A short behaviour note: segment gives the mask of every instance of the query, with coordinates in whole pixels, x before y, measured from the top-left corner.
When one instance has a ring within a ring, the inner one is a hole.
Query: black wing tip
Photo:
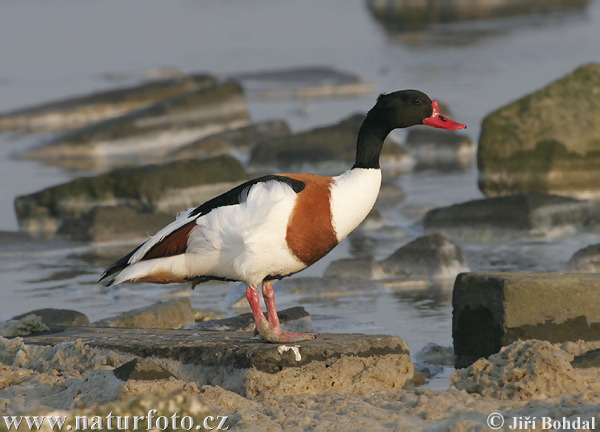
[[[129,253],[118,260],[105,269],[105,270],[101,275],[97,283],[99,283],[103,280],[109,276],[119,272],[124,269],[129,265],[129,260],[131,257],[143,244],[137,247]],[[111,279],[106,285],[108,287],[115,283],[115,278]]]
[[[117,269],[116,263],[106,269],[101,275],[97,282],[98,283],[100,283],[109,276],[119,271],[121,269]],[[108,287],[114,284],[114,283],[116,279],[114,278],[113,278],[106,282],[105,286]]]

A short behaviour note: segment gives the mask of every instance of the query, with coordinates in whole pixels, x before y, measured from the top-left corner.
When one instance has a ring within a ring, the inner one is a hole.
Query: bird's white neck
[[[342,240],[364,220],[374,206],[381,184],[381,170],[377,168],[354,168],[334,178],[334,181],[331,187],[331,207],[333,226],[335,230],[338,241]]]

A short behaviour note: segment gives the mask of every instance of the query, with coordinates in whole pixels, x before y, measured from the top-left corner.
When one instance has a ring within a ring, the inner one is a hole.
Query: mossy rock
[[[78,169],[77,162],[115,157],[120,158],[135,157],[146,161],[150,156],[161,157],[179,147],[208,134],[250,123],[242,87],[238,82],[230,80],[225,82],[203,87],[173,96],[113,118],[109,118],[59,135],[43,145],[21,153],[21,157],[39,160]],[[81,168],[88,168],[84,163]]]
[[[11,112],[0,114],[0,130],[13,130],[36,131],[52,130],[56,131],[84,126],[87,124],[118,116],[175,95],[218,84],[216,78],[203,74],[198,74],[173,78],[151,81],[129,87],[119,88],[97,92],[91,94],[71,97],[61,100],[49,102],[36,106],[22,108]]]
[[[600,64],[589,64],[579,68],[565,77],[490,114],[483,120],[478,152],[478,166],[480,173],[479,188],[488,196],[504,195],[518,192],[539,191],[579,197],[600,197],[600,184],[597,180],[597,174],[600,167],[600,123],[596,120],[600,107]]]
[[[439,278],[452,277],[462,271],[468,271],[467,265],[460,247],[441,235],[431,235],[421,237],[401,247],[388,257],[379,262],[385,274],[410,278]]]
[[[297,133],[287,136],[268,140],[258,143],[251,152],[250,167],[273,167],[287,169],[293,168],[304,164],[316,165],[324,163],[330,163],[351,164],[355,159],[357,138],[359,130],[365,118],[364,114],[355,114],[335,124],[318,127],[314,129]],[[396,158],[405,153],[388,139],[383,147],[382,156],[383,161],[387,157]]]
[[[199,205],[207,199],[217,194],[225,191],[233,183],[237,183],[246,179],[246,174],[239,161],[230,156],[219,156],[212,159],[175,161],[164,164],[121,169],[91,177],[84,177],[28,195],[15,198],[15,209],[21,227],[31,232],[48,231],[56,230],[63,219],[80,217],[95,207],[121,205],[143,212],[173,212],[185,210],[188,206]]]
[[[567,197],[542,193],[532,192],[528,193],[474,200],[431,210],[425,215],[424,226],[427,234],[439,233],[452,238],[462,238],[484,240],[499,238],[520,240],[525,235],[535,237],[582,229],[595,230],[600,224],[600,203],[579,200]]]

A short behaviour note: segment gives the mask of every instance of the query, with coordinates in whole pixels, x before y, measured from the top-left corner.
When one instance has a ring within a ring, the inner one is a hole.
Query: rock
[[[198,390],[194,383],[184,382],[173,378],[148,381],[131,379],[126,382],[115,377],[114,369],[131,360],[133,355],[91,347],[88,340],[67,340],[55,346],[38,346],[25,344],[22,338],[6,339],[0,337],[0,377],[3,414],[59,410],[64,411],[69,410],[69,416],[72,421],[74,412],[88,414],[77,423],[77,427],[71,422],[64,430],[89,429],[106,430],[99,422],[106,422],[108,417],[101,417],[96,414],[101,412],[130,415],[143,409],[146,415],[149,410],[145,404],[150,403],[155,410],[168,408],[159,400],[168,400],[170,404],[183,403],[190,411],[186,414],[192,414],[194,406],[181,399],[183,395],[192,396],[196,401],[196,405],[204,406],[198,400]],[[113,429],[118,420],[113,415],[113,425],[107,429]],[[137,429],[137,427],[119,427],[118,429]],[[178,409],[182,409],[182,405],[176,405]]]
[[[255,143],[274,138],[278,138],[286,136],[290,134],[290,128],[284,120],[274,120],[249,125],[211,135],[188,144],[170,154],[169,157],[176,159],[189,159],[193,158],[202,159],[207,157],[233,153],[240,150],[248,151]]]
[[[496,353],[502,348],[520,339],[538,339],[553,342],[600,340],[600,319],[597,312],[600,307],[600,275],[588,274],[534,273],[494,273],[475,272],[458,274],[455,282],[452,301],[453,309],[452,333],[456,358],[456,367],[466,367],[479,358]]]
[[[423,349],[416,354],[415,358],[416,358],[423,362],[430,364],[448,366],[453,366],[455,358],[454,351],[452,347],[446,347],[442,346],[432,343],[426,345]]]
[[[405,145],[409,153],[416,161],[416,169],[422,169],[435,168],[443,170],[460,169],[468,168],[475,159],[476,147],[467,134],[455,133],[448,134],[436,129],[426,128],[411,128],[408,132]]]
[[[65,219],[79,218],[95,207],[104,206],[126,206],[140,212],[159,213],[175,213],[201,204],[205,201],[229,189],[246,179],[245,171],[237,160],[229,156],[222,156],[211,159],[201,160],[176,161],[159,165],[151,165],[117,170],[92,177],[79,178],[67,183],[49,188],[33,194],[21,196],[15,199],[15,208],[21,229],[39,236],[53,234]]]
[[[381,267],[387,276],[400,276],[413,279],[425,278],[427,279],[450,278],[461,272],[468,270],[464,257],[460,248],[442,235],[429,235],[417,239],[403,246],[387,258],[379,262]]]
[[[112,242],[117,241],[122,242],[140,239],[147,239],[149,234],[158,232],[162,228],[174,220],[173,214],[157,213],[145,213],[126,206],[118,206],[106,207],[95,207],[78,218],[64,218],[56,233],[71,240],[91,242]]]
[[[44,308],[25,313],[25,314],[18,315],[12,318],[14,320],[18,320],[24,318],[29,315],[34,315],[39,316],[44,324],[50,326],[83,326],[90,323],[89,318],[84,314],[74,310],[64,309]]]
[[[145,381],[167,379],[174,376],[173,374],[151,360],[137,358],[128,362],[113,370],[114,375],[119,379],[123,381],[134,380],[141,380]]]
[[[443,373],[446,366],[454,367],[454,358],[453,349],[450,347],[444,347],[431,343],[430,343],[415,355],[415,385],[419,374],[424,385],[429,380]]]
[[[371,258],[349,258],[337,260],[330,263],[325,272],[324,277],[338,277],[344,279],[351,279],[374,280],[385,278],[385,273],[378,262],[374,258],[370,257]]]
[[[56,242],[50,242],[37,238],[26,232],[2,231],[0,229],[0,251],[3,253],[27,253],[43,251],[58,248]]]
[[[457,370],[451,379],[452,385],[458,389],[465,390],[470,393],[477,393],[486,397],[492,397],[503,400],[541,400],[561,396],[576,394],[589,390],[596,392],[600,391],[600,385],[597,380],[584,373],[580,373],[572,367],[571,362],[572,356],[566,352],[546,341],[530,340],[518,340],[503,348],[500,352],[485,359],[480,359],[466,369]]]
[[[96,123],[68,132],[53,139],[44,145],[22,153],[22,157],[40,160],[73,169],[102,170],[115,166],[134,165],[142,161],[159,161],[176,148],[206,136],[234,127],[239,127],[250,123],[242,89],[237,82],[231,81],[178,95],[121,116]]]
[[[600,107],[598,96],[600,92],[600,64],[589,64],[579,68],[567,76],[488,115],[483,121],[478,150],[479,186],[482,192],[489,196],[504,195],[522,192],[537,191],[589,199],[600,198],[600,185],[597,175],[600,164],[600,128],[596,115]]]
[[[574,254],[569,260],[566,265],[566,270],[570,272],[585,273],[600,273],[600,244],[594,244],[576,251]]]
[[[57,131],[79,127],[106,119],[120,116],[128,112],[176,95],[201,88],[205,88],[216,84],[216,79],[208,75],[199,74],[152,81],[129,87],[97,92],[87,95],[69,98],[59,101],[55,101],[32,107],[28,107],[0,115],[0,131],[17,130],[32,132],[49,130]]]
[[[554,236],[573,232],[579,229],[590,229],[600,225],[600,203],[576,200],[571,198],[534,192],[530,193],[474,200],[428,211],[424,219],[425,233],[430,234],[439,233],[455,239],[463,238],[483,241],[500,238],[504,240],[519,240],[526,236]]]
[[[444,23],[477,20],[481,20],[521,15],[532,15],[537,18],[540,14],[554,14],[580,10],[588,4],[588,0],[560,0],[549,3],[544,0],[508,1],[496,1],[474,2],[470,0],[455,0],[451,2],[439,1],[433,2],[422,0],[411,1],[397,0],[368,0],[367,5],[369,10],[375,19],[387,29],[394,33],[400,32],[409,34],[426,28],[437,23]],[[455,32],[442,32],[445,40]],[[483,32],[478,27],[477,33]],[[511,20],[511,25],[516,24]]]
[[[193,309],[195,323],[199,322],[203,322],[225,318],[225,313],[223,312],[212,310],[199,310]]]
[[[346,168],[354,162],[358,132],[365,117],[364,115],[354,115],[335,124],[293,134],[289,136],[262,142],[256,145],[251,152],[250,163],[250,168],[255,170],[282,169],[294,171],[309,166],[313,169],[322,170]],[[406,153],[388,137],[383,147],[380,164],[388,166],[400,166]]]
[[[327,67],[301,67],[299,68],[243,73],[234,75],[235,79],[242,81],[245,89],[250,96],[268,99],[291,98],[324,98],[358,96],[373,92],[373,85],[362,83],[358,77],[352,74]]]
[[[600,368],[600,349],[595,349],[574,357],[572,361],[571,360],[571,365],[575,368],[583,369],[584,368]]]
[[[4,322],[0,322],[0,337],[8,337],[23,336],[42,331],[48,331],[51,329],[43,323],[41,317],[31,314],[21,318],[9,320]]]
[[[361,237],[376,230],[382,229],[385,225],[384,221],[379,210],[375,207],[373,207],[362,222],[359,225],[356,229],[348,235],[352,238]]]
[[[406,195],[404,191],[401,187],[394,183],[383,180],[377,199],[376,203],[376,207],[391,207],[397,205],[403,201]]]
[[[255,325],[254,318],[252,313],[246,313],[234,317],[197,322],[183,326],[184,329],[191,329],[207,331],[254,331]],[[310,333],[314,332],[310,316],[304,307],[294,307],[277,312],[283,330],[288,331]],[[267,318],[269,313],[264,313]]]
[[[84,340],[90,348],[103,348],[132,354],[142,357],[153,356],[153,361],[167,369],[181,380],[193,381],[200,385],[217,385],[246,397],[258,399],[266,399],[276,395],[337,393],[348,394],[369,394],[373,392],[392,389],[399,390],[411,382],[413,374],[413,366],[406,343],[399,337],[382,335],[342,334],[320,334],[316,340],[289,345],[267,344],[246,332],[200,332],[195,330],[139,329],[122,329],[82,327],[78,328],[65,328],[62,332],[44,337],[28,337],[25,343],[40,345],[55,345],[79,339]]]
[[[164,302],[159,302],[147,307],[138,308],[122,314],[113,318],[109,318],[94,322],[91,326],[100,327],[112,327],[135,328],[140,328],[144,329],[149,328],[177,328],[194,322],[194,317],[189,298],[181,298]]]

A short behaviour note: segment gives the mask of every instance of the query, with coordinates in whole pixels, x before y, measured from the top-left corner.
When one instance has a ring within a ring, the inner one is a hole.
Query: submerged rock
[[[475,2],[471,0],[455,0],[451,2],[441,1],[419,0],[408,1],[400,0],[367,0],[369,10],[376,20],[393,32],[412,32],[424,29],[437,23],[445,23],[524,15],[555,14],[559,12],[577,11],[587,6],[590,0],[558,0],[550,2],[543,0],[523,0],[519,1],[509,0]]]
[[[424,219],[425,232],[429,234],[439,233],[452,238],[461,238],[484,241],[498,238],[519,240],[524,236],[544,236],[571,233],[580,229],[595,229],[600,223],[600,203],[578,200],[571,198],[540,193],[527,193],[476,200],[428,211]]]
[[[83,313],[73,310],[65,309],[46,308],[42,309],[39,309],[18,315],[12,318],[14,320],[18,320],[32,314],[40,317],[43,323],[49,326],[82,326],[90,323],[89,318]]]
[[[254,317],[252,313],[246,313],[234,317],[197,322],[190,324],[184,325],[182,329],[191,329],[207,331],[254,331],[255,325]],[[294,307],[277,312],[283,331],[300,332],[310,333],[314,332],[310,316],[304,307]],[[269,313],[264,313],[267,318]]]
[[[521,339],[533,339],[546,340],[553,343],[579,340],[600,341],[600,318],[597,313],[600,303],[600,275],[590,274],[530,273],[496,273],[475,272],[458,274],[455,282],[452,301],[453,311],[452,332],[457,367],[466,367],[481,357],[485,357],[498,352],[501,348]]]
[[[387,258],[378,262],[371,257],[363,258],[347,258],[334,261],[327,267],[324,276],[342,279],[369,280],[397,279],[399,277],[403,279],[419,280],[426,284],[422,279],[436,279],[453,278],[457,274],[468,270],[462,251],[459,247],[441,235],[432,235],[419,238],[401,247]]]
[[[141,308],[126,312],[118,316],[94,322],[92,325],[98,327],[150,328],[179,328],[184,325],[194,323],[194,317],[189,297],[169,301],[156,303],[150,306]]]
[[[596,115],[600,108],[600,103],[597,95],[600,91],[600,64],[589,64],[579,68],[567,76],[488,115],[483,121],[478,150],[479,186],[482,192],[489,196],[504,195],[521,192],[538,191],[589,199],[600,198],[600,183],[597,178],[600,167],[600,128]]]
[[[585,273],[600,273],[600,244],[594,244],[581,249],[574,253],[574,254],[569,260],[566,265],[566,270],[570,272]]]
[[[449,133],[435,129],[427,128],[411,128],[408,133],[406,138],[405,145],[410,155],[415,158],[416,165],[415,169],[423,169],[434,168],[443,170],[460,169],[468,168],[475,159],[476,151],[476,146],[466,134],[456,133]]]
[[[325,272],[324,277],[338,277],[344,279],[358,279],[363,280],[382,279],[385,275],[385,273],[378,262],[371,257],[369,258],[347,258],[334,261],[330,263]]]
[[[580,355],[575,356],[571,362],[571,364],[575,369],[600,368],[600,349],[594,349]]]
[[[40,236],[52,236],[64,220],[82,217],[95,207],[106,206],[125,206],[141,212],[152,213],[174,213],[196,206],[236,185],[246,178],[243,168],[237,160],[229,156],[222,156],[211,159],[179,161],[158,165],[150,165],[133,168],[121,169],[91,177],[85,177],[32,194],[15,198],[15,209],[21,229]]]
[[[203,158],[225,154],[231,154],[241,150],[247,152],[251,147],[257,143],[265,140],[287,136],[291,133],[288,124],[283,120],[272,120],[253,124],[211,135],[188,144],[175,151],[168,156],[171,158],[178,159]]]
[[[299,170],[308,165],[319,170],[338,170],[342,168],[346,168],[354,162],[356,151],[356,143],[359,130],[365,117],[364,115],[354,115],[333,125],[319,127],[312,130],[296,133],[289,136],[270,140],[259,143],[252,151],[250,159],[250,169],[259,170],[272,169]],[[407,152],[402,149],[388,137],[383,147],[381,158],[382,166],[401,167]]]
[[[44,131],[48,130],[57,131],[79,127],[109,118],[116,117],[158,101],[175,95],[210,86],[215,85],[217,80],[209,75],[199,74],[152,81],[129,87],[97,92],[88,95],[72,97],[59,101],[55,101],[32,107],[27,107],[0,115],[0,130]]]
[[[53,139],[44,145],[22,153],[23,157],[43,160],[70,168],[103,169],[143,160],[156,160],[184,144],[232,127],[238,127],[249,123],[249,118],[241,86],[236,82],[230,81],[224,83],[177,95],[119,117],[107,120],[68,132]]]
[[[403,246],[387,258],[379,262],[381,267],[387,276],[399,276],[416,279],[420,278],[431,279],[455,277],[460,272],[469,271],[462,252],[460,248],[442,235],[429,235],[417,239]]]
[[[95,242],[123,242],[140,239],[147,239],[149,235],[157,232],[175,219],[173,213],[147,213],[125,206],[102,206],[93,208],[79,217],[63,219],[56,233],[60,237],[76,241]]]
[[[323,98],[357,96],[373,92],[373,86],[360,81],[359,77],[353,74],[327,67],[301,67],[297,68],[243,73],[234,75],[235,79],[242,81],[244,87],[250,96],[268,99],[291,98]]]

